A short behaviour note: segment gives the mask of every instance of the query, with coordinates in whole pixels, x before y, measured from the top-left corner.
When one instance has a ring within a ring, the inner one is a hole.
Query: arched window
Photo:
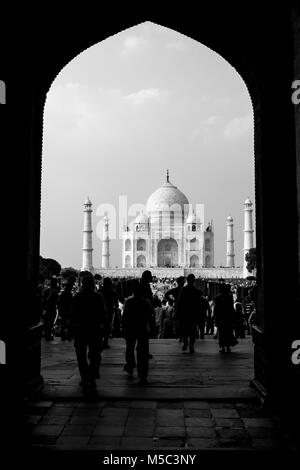
[[[194,238],[190,240],[190,250],[195,251],[199,249],[199,244],[197,239],[195,238]]]
[[[125,260],[125,268],[130,268],[131,266],[131,257],[130,255],[126,255]]]
[[[205,267],[211,267],[210,264],[210,257],[208,254],[205,258]]]
[[[146,259],[144,255],[139,255],[137,258],[137,267],[146,267]]]
[[[126,239],[125,244],[125,251],[130,251],[131,249],[131,241],[130,239]]]
[[[137,242],[137,251],[146,251],[146,240],[142,239],[138,239]]]
[[[194,268],[198,268],[199,266],[199,257],[197,255],[193,255],[192,257],[191,255],[190,262],[190,267]]]
[[[208,237],[205,241],[205,251],[210,251],[211,249],[211,241]]]

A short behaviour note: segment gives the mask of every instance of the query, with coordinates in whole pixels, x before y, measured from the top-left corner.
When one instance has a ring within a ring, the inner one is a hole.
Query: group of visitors
[[[126,343],[125,363],[124,370],[131,376],[136,368],[141,384],[145,384],[147,380],[149,361],[152,357],[149,348],[149,338],[177,338],[182,344],[182,351],[194,352],[196,338],[204,339],[206,333],[219,339],[220,353],[231,352],[231,347],[238,343],[238,338],[244,338],[246,332],[250,332],[249,319],[255,310],[251,295],[243,302],[236,295],[234,300],[231,283],[220,283],[219,292],[213,300],[211,296],[204,296],[193,274],[189,274],[186,279],[180,276],[175,283],[167,283],[168,288],[154,294],[152,284],[153,279],[150,271],[144,271],[141,280],[133,279],[130,285],[131,294],[126,299],[121,298],[111,279],[106,277],[100,285],[96,285],[94,277],[90,274],[82,277],[80,287],[72,277],[66,283],[62,291],[60,290],[56,278],[52,279],[42,295],[42,309],[44,313],[44,335],[46,340],[53,340],[56,323],[60,324],[60,335],[62,340],[73,340],[83,389],[90,390],[96,387],[96,379],[100,377],[101,350],[109,347],[109,339],[112,335],[116,323]]]

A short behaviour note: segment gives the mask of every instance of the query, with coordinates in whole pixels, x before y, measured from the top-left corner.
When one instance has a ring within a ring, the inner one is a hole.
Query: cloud
[[[135,106],[139,106],[144,104],[148,102],[160,102],[165,101],[167,97],[167,93],[166,91],[162,91],[156,88],[146,88],[148,89],[143,89],[137,92],[132,93],[126,96],[126,99],[130,102]]]
[[[176,39],[176,40],[171,41],[166,44],[166,48],[170,50],[181,51],[183,52],[187,50],[186,44],[181,40],[180,39]]]
[[[142,51],[147,44],[148,41],[146,39],[136,36],[132,35],[125,38],[122,48],[121,52],[121,56],[125,58],[129,57],[137,53]]]
[[[222,119],[221,116],[217,115],[213,115],[209,117],[204,121],[205,126],[206,125],[209,126],[213,126],[220,123]]]
[[[232,141],[237,139],[245,135],[250,133],[250,131],[253,127],[253,118],[251,114],[248,114],[243,116],[237,117],[228,122],[223,130],[223,138],[226,140]]]

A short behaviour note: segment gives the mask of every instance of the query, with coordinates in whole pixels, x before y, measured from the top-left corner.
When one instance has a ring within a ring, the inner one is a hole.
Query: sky
[[[226,262],[226,220],[229,214],[234,218],[235,256],[236,266],[242,266],[243,230],[243,203],[248,196],[254,204],[254,140],[252,103],[245,84],[234,68],[218,54],[200,43],[165,27],[147,22],[124,31],[99,43],[84,51],[63,68],[48,91],[44,113],[42,184],[42,215],[40,252],[43,257],[56,259],[63,267],[81,268],[82,256],[83,203],[88,195],[93,203],[93,265],[98,269],[101,265],[101,239],[103,215],[106,209],[113,215],[112,208],[119,214],[119,198],[126,196],[128,209],[134,204],[145,204],[150,194],[165,182],[167,167],[170,173],[170,181],[184,193],[191,204],[204,204],[204,224],[213,219],[215,235],[215,266],[224,266]],[[121,242],[118,231],[110,246],[110,265],[121,267]],[[124,222],[117,219],[117,224]]]

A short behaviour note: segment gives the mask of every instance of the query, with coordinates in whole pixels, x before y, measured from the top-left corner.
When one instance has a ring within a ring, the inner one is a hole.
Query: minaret
[[[244,242],[243,255],[244,259],[243,264],[243,277],[247,277],[250,273],[247,269],[247,262],[245,259],[246,254],[249,253],[250,249],[253,248],[253,235],[254,231],[253,229],[252,212],[253,212],[251,199],[247,198],[244,204]]]
[[[227,246],[226,261],[226,267],[231,268],[235,266],[234,256],[235,257],[234,250],[234,246],[233,225],[233,218],[229,215],[227,219],[227,238],[226,242]]]
[[[84,204],[84,218],[83,231],[82,266],[81,271],[86,271],[93,272],[92,254],[93,250],[92,245],[92,204],[88,196]]]
[[[109,250],[109,242],[110,244],[109,235],[109,220],[107,214],[105,214],[104,221],[103,231],[102,248],[102,268],[106,269],[109,268],[109,259],[110,255]]]

